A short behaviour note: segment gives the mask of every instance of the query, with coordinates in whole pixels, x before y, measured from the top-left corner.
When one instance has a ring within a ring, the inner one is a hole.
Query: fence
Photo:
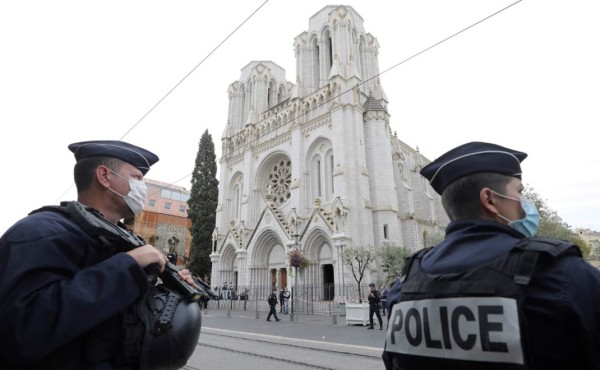
[[[336,285],[332,284],[316,285],[300,285],[290,288],[291,296],[289,302],[289,313],[316,315],[337,315],[344,314],[344,307],[340,307],[340,303],[365,301],[370,291],[367,284],[361,285],[359,294],[358,285]],[[229,309],[253,311],[269,311],[267,298],[271,293],[273,287],[269,284],[246,287],[239,286],[235,289],[226,289],[216,288],[215,291],[221,299],[209,301],[209,307],[219,309]],[[278,304],[280,290],[277,290]]]

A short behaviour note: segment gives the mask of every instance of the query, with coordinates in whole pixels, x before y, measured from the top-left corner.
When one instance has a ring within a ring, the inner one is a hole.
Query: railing
[[[299,285],[290,289],[291,295],[289,302],[289,313],[316,315],[338,315],[343,312],[343,307],[340,311],[340,303],[353,302],[359,302],[358,285],[354,284],[350,286],[346,285],[323,284],[325,285]],[[252,311],[269,311],[267,299],[272,290],[272,285],[266,284],[258,286],[245,287],[229,290],[215,288],[215,292],[222,298],[209,301],[208,307],[212,309],[226,309]],[[365,283],[360,289],[362,300],[366,302],[369,292],[369,287]],[[277,294],[279,305],[279,292],[279,288]]]

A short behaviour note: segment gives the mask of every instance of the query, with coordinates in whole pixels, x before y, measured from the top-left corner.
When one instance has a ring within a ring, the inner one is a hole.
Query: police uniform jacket
[[[381,297],[379,291],[375,290],[374,290],[370,292],[367,298],[370,305],[377,307],[381,301]]]
[[[600,271],[592,266],[576,255],[567,255],[542,264],[525,289],[524,312],[527,321],[529,338],[535,369],[551,370],[568,369],[600,369]],[[524,238],[522,234],[507,226],[486,220],[463,220],[450,223],[447,228],[445,240],[426,254],[421,261],[421,270],[425,273],[433,275],[458,273],[472,270],[507,255],[516,244]],[[391,313],[395,303],[399,303],[402,285],[399,280],[389,292],[387,306]],[[384,350],[383,357],[387,369],[394,369],[393,364],[394,353]],[[393,333],[393,325],[390,321],[386,344]]]
[[[111,252],[97,240],[83,232],[68,216],[52,211],[44,211],[30,215],[18,222],[3,235],[0,241],[0,369],[113,369],[128,368],[117,365],[114,360],[118,350],[121,313],[137,299],[148,287],[145,274],[133,258],[126,254]]]

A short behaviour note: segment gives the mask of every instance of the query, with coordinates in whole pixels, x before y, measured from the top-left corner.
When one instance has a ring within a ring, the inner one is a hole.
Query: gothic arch
[[[278,95],[277,87],[277,83],[274,79],[270,79],[269,81],[267,95],[267,109],[270,109],[275,106],[279,103],[277,99]]]
[[[286,249],[280,237],[274,229],[269,228],[261,231],[252,246],[249,252],[251,264],[250,265],[250,283],[264,291],[260,294],[266,295],[274,287],[280,288],[287,283]]]
[[[368,68],[367,55],[368,49],[366,40],[363,35],[360,35],[359,40],[359,56],[358,60],[360,77],[362,81],[366,81],[369,78],[368,73]]]
[[[283,83],[279,85],[277,93],[277,104],[279,104],[283,102],[287,97],[286,88],[284,84]]]
[[[285,259],[282,261],[279,260],[279,252],[272,253],[276,247],[283,249],[283,254],[285,255],[285,251],[284,244],[281,239],[274,230],[269,228],[262,231],[260,233],[252,244],[252,249],[249,253],[254,266],[257,267],[269,267],[271,262],[278,264],[282,263],[285,264]]]
[[[306,206],[310,208],[316,197],[328,201],[332,200],[334,191],[333,184],[333,145],[329,139],[322,137],[317,137],[309,147],[307,151],[306,162],[306,168],[310,169],[308,182],[309,188]]]
[[[325,232],[319,228],[314,228],[310,233],[305,239],[303,243],[305,247],[305,253],[307,257],[311,263],[319,263],[323,259],[329,258],[331,263],[332,257],[332,250],[331,245],[333,245],[331,240],[327,236]],[[324,256],[321,252],[325,252]]]
[[[221,256],[219,267],[217,271],[219,275],[216,281],[223,282],[233,282],[235,273],[237,270],[236,256],[234,244],[228,243],[222,247],[221,252],[220,250]]]
[[[237,124],[236,131],[242,129],[244,125],[248,114],[250,110],[246,108],[250,100],[249,96],[247,96],[246,88],[246,84],[241,83],[239,88],[240,100],[241,102],[239,106],[239,121]]]
[[[238,170],[231,178],[229,185],[228,193],[229,209],[229,214],[232,220],[239,220],[241,217],[241,204],[244,193],[243,184],[243,174]]]
[[[332,300],[335,294],[335,288],[336,283],[335,278],[335,262],[333,256],[333,243],[324,230],[318,227],[311,230],[303,242],[305,253],[310,262],[309,266],[305,270],[303,274],[305,283],[319,288],[315,290],[316,298],[320,300]]]
[[[309,63],[312,78],[308,81],[311,81],[311,92],[317,91],[319,87],[320,75],[320,52],[319,41],[318,37],[315,35],[309,39],[309,43],[311,52],[310,65]]]
[[[327,79],[331,70],[332,65],[333,61],[333,44],[332,40],[331,31],[329,27],[325,27],[322,31],[321,36],[322,44],[324,50],[321,51],[321,61],[322,61],[321,65],[323,69],[323,79]]]

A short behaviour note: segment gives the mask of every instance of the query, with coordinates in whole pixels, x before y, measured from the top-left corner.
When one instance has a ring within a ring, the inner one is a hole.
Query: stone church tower
[[[322,300],[337,299],[348,286],[357,286],[348,268],[341,263],[340,255],[343,248],[353,246],[378,248],[387,244],[417,249],[426,245],[428,236],[442,233],[448,220],[441,206],[440,198],[418,172],[428,161],[418,151],[406,145],[390,130],[386,96],[380,83],[377,39],[364,30],[362,17],[350,6],[326,6],[310,18],[308,30],[295,38],[296,83],[287,82],[284,68],[271,61],[253,61],[242,68],[240,79],[230,85],[227,125],[222,136],[219,200],[213,244],[211,281],[213,286],[231,282],[240,290],[292,287],[294,283],[319,287],[331,285],[334,289],[322,289]],[[287,259],[287,253],[294,248],[301,249],[311,264],[296,276]],[[367,272],[363,283],[374,282],[381,285],[386,278],[378,259]]]

